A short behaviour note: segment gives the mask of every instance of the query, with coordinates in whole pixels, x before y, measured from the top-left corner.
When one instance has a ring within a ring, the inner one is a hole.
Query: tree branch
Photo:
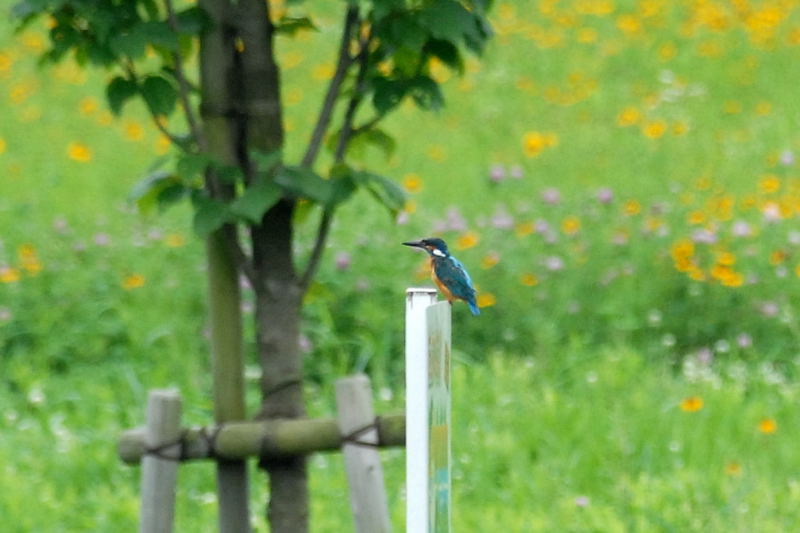
[[[191,87],[187,80],[183,66],[183,58],[178,49],[172,53],[172,57],[175,64],[175,74],[179,87],[179,98],[185,114],[190,131],[201,152],[207,152],[207,142],[191,105],[189,95]],[[167,17],[168,23],[172,30],[177,33],[177,20],[172,2],[172,0],[164,0],[167,13]]]
[[[318,269],[319,265],[329,233],[333,215],[333,207],[325,207],[321,216],[316,239],[308,263],[299,283],[301,291],[304,293],[308,288]]]
[[[353,135],[353,124],[357,109],[363,99],[364,91],[366,87],[366,73],[368,69],[369,52],[368,48],[372,37],[371,28],[367,34],[360,39],[360,47],[357,59],[359,63],[359,69],[356,78],[354,90],[350,98],[344,118],[334,157],[335,162],[343,162],[347,147]]]
[[[353,29],[358,25],[358,10],[357,6],[350,6],[346,12],[336,69],[328,87],[318,119],[313,131],[305,154],[301,164],[305,167],[312,167],[317,156],[326,132],[330,123],[334,107],[340,92],[342,84],[350,67],[354,62],[349,50]]]
[[[345,115],[341,132],[335,155],[335,161],[338,163],[343,161],[347,146],[353,134],[353,125],[356,111],[363,98],[369,55],[368,47],[372,37],[371,31],[360,39],[359,53],[357,57],[359,64],[359,69],[356,80],[354,91],[350,98]],[[305,292],[318,269],[319,265],[329,233],[333,215],[334,207],[325,207],[321,216],[316,239],[308,263],[300,281],[301,290]]]

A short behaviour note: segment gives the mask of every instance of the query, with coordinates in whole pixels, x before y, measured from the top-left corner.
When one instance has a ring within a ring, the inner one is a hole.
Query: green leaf
[[[380,175],[365,171],[353,171],[352,175],[356,183],[366,188],[376,200],[388,209],[392,215],[396,215],[404,206],[406,201],[406,195],[402,188],[393,181]]]
[[[273,171],[275,166],[281,162],[282,158],[282,150],[265,151],[256,149],[250,150],[250,158],[255,164],[257,172],[269,172]]]
[[[143,58],[145,54],[146,46],[148,44],[146,35],[135,27],[119,32],[112,37],[109,42],[110,49],[115,55],[128,57],[135,60]]]
[[[443,63],[460,74],[464,74],[464,63],[458,48],[452,42],[436,39],[431,39],[425,44],[424,51],[429,54],[437,58]]]
[[[197,193],[192,198],[195,208],[193,223],[194,230],[199,236],[204,238],[227,223],[234,221],[234,216],[229,210],[227,205],[220,201],[212,199],[201,193]]]
[[[380,149],[388,160],[395,152],[396,146],[396,142],[394,138],[381,129],[376,128],[372,128],[360,133],[351,140],[351,143],[357,141],[372,145]]]
[[[437,0],[420,12],[419,17],[420,24],[426,28],[434,38],[456,43],[466,40],[480,40],[481,36],[476,19],[471,13],[458,2],[454,0]]]
[[[183,182],[175,175],[169,172],[161,170],[157,170],[144,178],[134,186],[129,195],[129,200],[135,203],[140,212],[147,214],[151,213],[156,207],[163,209],[183,198],[186,194],[187,190]]]
[[[211,21],[207,13],[200,7],[194,6],[181,11],[176,14],[177,29],[179,33],[195,35],[200,33],[211,26]]]
[[[441,108],[444,104],[444,97],[437,82],[427,76],[418,76],[409,81],[410,85],[410,93],[418,106],[423,109],[435,110]]]
[[[308,168],[297,166],[283,166],[278,171],[275,177],[275,182],[291,195],[302,197],[322,205],[327,205],[332,197],[332,185],[330,180],[326,180]]]
[[[188,182],[198,177],[203,175],[207,167],[212,163],[212,159],[208,155],[196,153],[182,153],[178,159],[176,167],[178,175]]]
[[[147,44],[163,47],[173,51],[178,50],[178,37],[166,21],[147,21],[137,25],[136,30],[144,39]]]
[[[379,114],[385,114],[395,107],[400,104],[408,89],[407,83],[401,80],[393,80],[382,77],[378,77],[372,80],[373,92],[373,105]]]
[[[108,103],[110,109],[114,115],[119,116],[126,101],[138,93],[139,89],[136,82],[120,76],[113,78],[106,88],[106,96]]]
[[[279,201],[282,196],[282,189],[274,183],[264,179],[260,179],[245,189],[244,193],[230,204],[230,211],[234,214],[247,220],[252,223],[256,224],[260,222],[265,212]]]
[[[318,30],[311,19],[307,16],[297,17],[282,16],[275,26],[275,32],[293,36],[300,31],[307,30]]]
[[[177,92],[173,85],[163,77],[156,75],[146,76],[141,86],[141,93],[148,107],[153,114],[166,116],[170,115],[175,108],[177,97]]]

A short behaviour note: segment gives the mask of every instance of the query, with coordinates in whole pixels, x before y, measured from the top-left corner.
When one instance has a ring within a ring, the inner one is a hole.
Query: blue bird
[[[404,242],[403,245],[424,249],[430,255],[431,278],[451,305],[455,299],[466,301],[473,315],[479,315],[480,311],[476,302],[476,292],[469,275],[463,265],[449,253],[447,245],[441,238],[428,238],[418,241]]]

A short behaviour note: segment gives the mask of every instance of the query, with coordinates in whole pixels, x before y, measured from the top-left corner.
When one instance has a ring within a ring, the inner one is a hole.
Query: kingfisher
[[[479,315],[480,311],[477,305],[475,296],[476,292],[469,275],[464,266],[454,257],[449,253],[447,245],[441,238],[428,238],[417,241],[412,241],[401,243],[407,246],[420,248],[426,251],[430,256],[431,278],[451,305],[457,299],[465,301],[473,315]]]

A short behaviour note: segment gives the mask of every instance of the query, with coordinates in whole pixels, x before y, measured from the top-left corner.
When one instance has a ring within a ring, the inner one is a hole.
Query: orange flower
[[[18,269],[6,266],[0,266],[0,283],[11,283],[19,281],[20,277],[20,274]]]
[[[142,287],[145,283],[145,279],[143,275],[135,273],[129,275],[123,279],[122,283],[122,287],[126,290],[130,290]]]
[[[742,472],[742,466],[739,462],[733,461],[725,464],[725,473],[730,476],[740,476]]]
[[[468,231],[459,237],[456,242],[456,249],[463,250],[471,248],[477,245],[479,241],[479,235],[472,231]]]
[[[67,150],[67,154],[69,158],[75,161],[83,163],[91,161],[92,157],[92,153],[90,149],[84,144],[76,142],[73,142],[68,145]]]
[[[680,408],[685,412],[696,412],[702,409],[704,404],[702,398],[695,396],[690,396],[682,400],[680,404]]]
[[[581,229],[581,224],[580,219],[574,216],[570,216],[563,220],[561,227],[563,232],[568,235],[575,235]]]
[[[777,430],[777,424],[775,420],[770,418],[765,418],[760,421],[758,425],[758,429],[761,433],[766,434],[774,434]]]
[[[492,251],[487,254],[482,258],[481,263],[481,268],[485,269],[489,269],[497,265],[500,261],[500,255],[496,252]]]
[[[483,293],[477,296],[477,304],[479,308],[490,307],[496,305],[496,300],[495,296],[491,293]]]
[[[412,193],[416,193],[422,190],[423,186],[422,181],[419,175],[415,173],[409,173],[404,176],[403,181],[403,186],[407,192]]]

